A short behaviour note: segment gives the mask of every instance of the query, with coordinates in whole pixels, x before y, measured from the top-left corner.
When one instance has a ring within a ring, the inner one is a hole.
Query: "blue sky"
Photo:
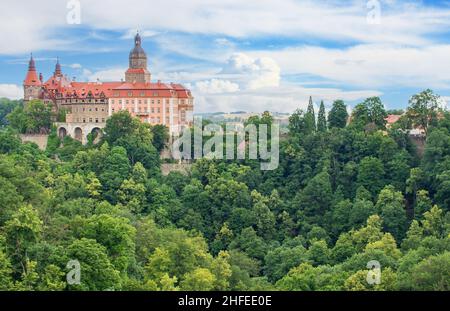
[[[342,1],[258,0],[193,0],[189,1],[173,0],[169,2],[136,0],[50,0],[32,1],[3,1],[0,5],[0,18],[4,21],[0,33],[0,96],[15,98],[22,97],[22,85],[30,52],[35,56],[38,71],[46,78],[52,73],[57,56],[63,66],[63,72],[79,81],[121,80],[128,65],[128,55],[133,43],[132,38],[138,28],[143,37],[143,46],[149,56],[149,67],[153,79],[168,82],[180,82],[191,88],[195,97],[195,112],[231,111],[242,110],[260,112],[265,110],[291,112],[297,108],[305,108],[310,94],[316,103],[324,100],[328,108],[334,99],[343,99],[351,106],[370,96],[380,96],[387,108],[405,108],[412,94],[429,87],[442,96],[444,105],[450,100],[450,3],[445,1],[347,0]],[[80,4],[80,24],[69,24],[66,17]]]

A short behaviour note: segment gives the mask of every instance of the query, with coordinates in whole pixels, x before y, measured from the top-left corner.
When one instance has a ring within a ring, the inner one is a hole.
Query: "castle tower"
[[[131,51],[129,55],[129,68],[125,74],[125,81],[131,83],[149,83],[151,79],[151,75],[147,68],[147,56],[141,45],[141,38],[138,32],[134,38],[135,46]]]
[[[32,55],[31,56],[29,62],[27,74],[26,76],[23,84],[24,88],[24,102],[26,103],[31,100],[39,98],[39,96],[42,84],[38,77],[36,70],[35,63],[35,62]]]
[[[54,76],[56,77],[60,77],[62,76],[62,72],[60,63],[59,62],[59,58],[57,58],[57,62],[55,66]]]

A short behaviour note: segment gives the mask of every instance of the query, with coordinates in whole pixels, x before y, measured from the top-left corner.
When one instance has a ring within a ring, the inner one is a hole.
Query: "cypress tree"
[[[320,132],[325,132],[327,129],[327,122],[326,117],[324,104],[322,99],[320,106],[318,117],[317,126],[317,130]]]
[[[313,103],[311,95],[309,101],[309,102],[306,114],[305,115],[305,123],[308,133],[311,133],[316,131],[316,124],[314,108]]]

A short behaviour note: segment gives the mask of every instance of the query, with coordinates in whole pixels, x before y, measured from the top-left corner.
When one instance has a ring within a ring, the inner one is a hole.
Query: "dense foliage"
[[[279,168],[272,171],[261,171],[258,161],[196,160],[188,176],[172,171],[167,177],[160,174],[158,151],[163,148],[166,135],[163,128],[152,128],[131,118],[128,113],[115,113],[108,121],[102,142],[83,146],[68,137],[62,141],[51,132],[47,151],[41,151],[33,144],[22,144],[16,134],[22,125],[14,123],[16,112],[9,118],[16,128],[8,127],[0,132],[0,290],[359,290],[450,290],[450,113],[437,110],[431,90],[413,97],[406,117],[411,119],[386,130],[384,107],[378,98],[370,98],[355,108],[349,125],[345,102],[336,101],[327,117],[322,104],[316,120],[312,101],[306,112],[298,110],[291,116],[288,137],[281,142]],[[405,129],[409,124],[421,124],[428,127],[424,155],[419,156]],[[67,262],[77,259],[81,265],[81,283],[72,285],[66,284]],[[367,284],[367,262],[377,260],[381,265],[381,284]],[[32,123],[38,129],[45,125],[48,110],[42,108]],[[264,114],[263,118],[251,118],[249,122],[271,123],[270,114]]]

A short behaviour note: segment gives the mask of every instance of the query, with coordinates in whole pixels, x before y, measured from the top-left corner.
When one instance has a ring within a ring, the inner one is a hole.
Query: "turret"
[[[145,83],[150,83],[151,75],[147,68],[147,56],[144,50],[141,45],[142,43],[141,37],[138,32],[134,39],[134,48],[130,51],[129,58],[129,68],[125,74],[125,78],[126,82],[132,83],[136,82]]]
[[[62,72],[60,63],[59,62],[59,58],[57,58],[57,62],[55,66],[55,70],[54,75],[56,77],[60,77],[62,76]]]
[[[32,53],[29,62],[27,74],[26,76],[23,84],[24,88],[24,102],[27,102],[33,99],[35,99],[39,98],[39,96],[42,84],[41,80],[39,79],[38,78],[35,65],[35,62],[33,58]]]

